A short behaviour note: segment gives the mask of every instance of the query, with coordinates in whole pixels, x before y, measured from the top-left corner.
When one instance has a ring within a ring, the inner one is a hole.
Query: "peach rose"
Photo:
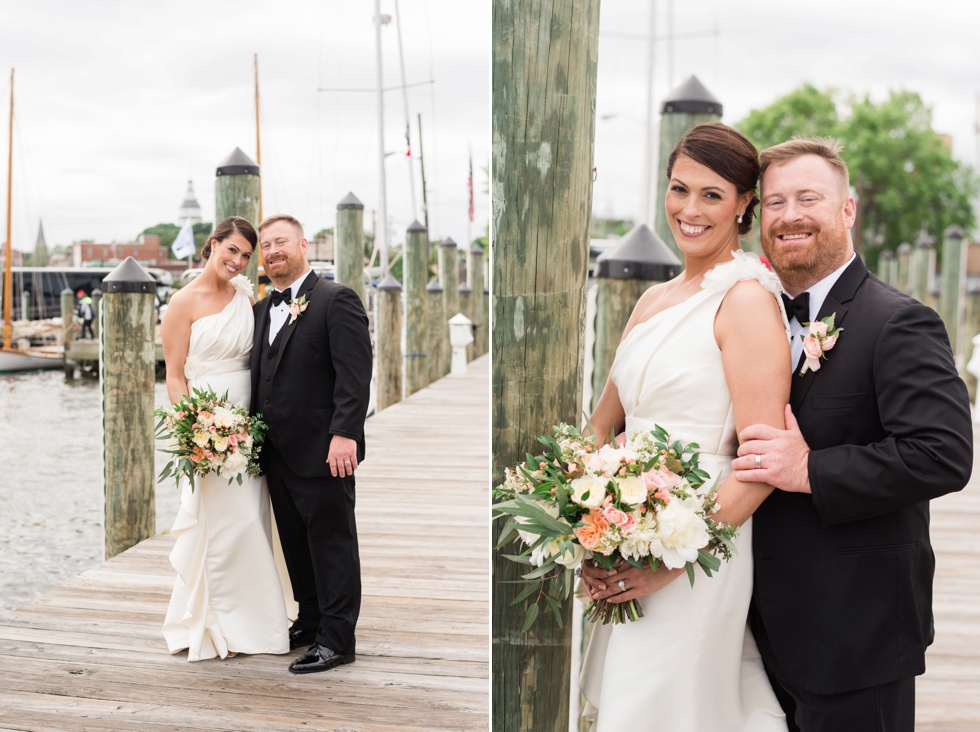
[[[803,340],[803,349],[809,359],[817,359],[821,356],[822,350],[819,341],[816,337],[811,335],[807,337]]]
[[[582,516],[584,525],[575,530],[576,534],[582,546],[591,551],[596,549],[599,545],[603,538],[605,533],[609,528],[609,523],[605,517],[599,512],[594,513],[590,512]]]
[[[627,530],[632,528],[636,525],[636,520],[632,513],[628,513],[610,506],[604,509],[603,516],[611,523],[623,530]]]
[[[817,321],[815,322],[811,322],[809,326],[809,335],[814,336],[820,336],[822,337],[827,335],[828,329],[827,324],[821,321]]]
[[[641,474],[641,476],[649,492],[654,492],[666,488],[666,483],[658,471],[652,469]]]
[[[823,344],[823,350],[825,351],[829,350],[833,348],[837,340],[837,336],[831,336],[824,339]]]

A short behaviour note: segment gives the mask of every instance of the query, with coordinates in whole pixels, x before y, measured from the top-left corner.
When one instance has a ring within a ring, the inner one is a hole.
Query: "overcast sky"
[[[214,168],[237,146],[255,158],[252,54],[258,52],[261,93],[264,214],[287,212],[299,217],[309,234],[334,225],[337,202],[351,190],[365,203],[365,228],[378,201],[378,134],[375,94],[318,92],[318,88],[374,88],[376,76],[373,2],[333,0],[222,0],[151,2],[147,0],[0,0],[0,123],[4,195],[10,67],[16,67],[15,89],[13,243],[19,249],[32,250],[41,216],[49,245],[84,239],[129,241],[150,224],[174,222],[190,177],[207,222],[214,219]],[[483,169],[489,158],[490,0],[399,0],[407,83],[436,82],[408,89],[413,153],[418,154],[417,114],[422,113],[431,236],[466,241],[468,146],[472,146],[476,200],[472,237],[482,235],[489,214]],[[387,151],[388,209],[394,243],[401,242],[412,218],[421,218],[421,178],[417,160],[414,169],[417,209],[412,212],[405,138],[405,110],[400,90],[385,94],[385,146]],[[384,86],[400,84],[395,22],[383,28]],[[382,14],[395,14],[395,0],[381,0]]]
[[[783,0],[696,0],[674,0],[674,31],[677,36],[719,31],[718,37],[678,38],[674,46],[674,86],[694,73],[724,105],[724,123],[735,124],[752,109],[766,105],[808,81],[820,88],[831,87],[884,99],[890,89],[916,90],[933,110],[934,130],[952,135],[954,157],[976,166],[976,95],[980,90],[980,5],[970,0],[881,0],[824,0],[818,3]],[[595,215],[634,218],[641,217],[647,54],[647,42],[620,37],[648,33],[651,0],[615,0],[601,5],[595,162],[598,172],[593,201]],[[658,106],[669,90],[666,43],[657,44],[654,91]],[[656,0],[658,36],[667,33],[667,0]]]

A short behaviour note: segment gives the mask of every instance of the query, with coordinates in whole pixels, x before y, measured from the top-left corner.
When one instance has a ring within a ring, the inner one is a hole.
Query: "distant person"
[[[86,338],[86,331],[88,334],[87,338],[94,339],[94,333],[92,327],[95,315],[95,310],[92,298],[86,294],[84,290],[77,291],[76,314],[82,322],[82,327],[80,336],[81,340]]]
[[[284,589],[289,581],[278,574],[273,543],[268,489],[265,477],[244,476],[241,485],[220,474],[197,479],[194,491],[186,482],[182,487],[180,508],[171,532],[177,539],[169,560],[178,574],[162,631],[172,654],[187,648],[189,661],[232,656],[239,652],[251,654],[284,654],[290,650],[288,607]],[[250,362],[253,340],[252,285],[242,274],[258,245],[254,227],[242,217],[228,217],[218,224],[204,248],[205,265],[200,276],[175,293],[162,321],[162,337],[167,370],[167,387],[173,404],[195,389],[209,389],[248,409],[251,389]]]

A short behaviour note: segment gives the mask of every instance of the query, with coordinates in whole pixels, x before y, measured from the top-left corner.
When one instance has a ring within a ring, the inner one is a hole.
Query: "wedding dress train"
[[[169,559],[177,575],[163,630],[171,654],[187,648],[189,662],[226,655],[230,652],[283,654],[289,652],[288,619],[287,599],[294,606],[284,564],[274,556],[274,546],[278,544],[265,477],[244,476],[242,485],[221,476],[210,475],[197,481],[193,492],[187,482],[182,480],[180,509],[170,532],[177,538]],[[251,284],[241,275],[232,280],[237,293],[222,312],[194,321],[184,370],[189,389],[211,388],[220,399],[227,390],[229,400],[248,408],[251,391],[249,357],[252,346],[254,321],[249,299]]]
[[[786,732],[785,717],[770,686],[747,621],[753,585],[752,519],[741,527],[736,542],[738,553],[709,579],[698,568],[693,589],[685,575],[654,594],[639,598],[645,616],[634,622],[594,627],[582,672],[582,689],[589,703],[586,715],[597,721],[597,732],[645,731],[684,732]],[[610,375],[617,387],[626,415],[626,431],[649,430],[659,423],[676,439],[700,444],[700,466],[721,483],[728,476],[737,448],[735,421],[720,352],[714,337],[715,314],[729,289],[741,280],[756,279],[779,300],[780,282],[754,255],[736,251],[734,261],[721,264],[706,274],[700,293],[636,326],[619,346]]]

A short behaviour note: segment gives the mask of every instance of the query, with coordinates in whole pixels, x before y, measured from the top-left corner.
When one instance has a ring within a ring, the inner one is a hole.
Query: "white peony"
[[[200,430],[193,433],[193,442],[199,447],[205,447],[208,443],[210,439],[210,433],[204,430]]]
[[[605,486],[608,479],[598,477],[588,476],[584,476],[571,481],[571,486],[573,490],[572,500],[583,507],[592,508],[596,508],[602,505],[606,494]],[[585,493],[588,493],[588,497],[584,499]]]
[[[648,556],[661,557],[663,553],[663,546],[657,535],[657,526],[656,517],[649,513],[639,517],[634,528],[624,534],[622,542],[619,548],[622,556],[639,560]]]
[[[619,469],[623,460],[638,460],[638,454],[634,451],[626,447],[621,448],[617,448],[610,444],[606,444],[598,451],[598,455],[607,471],[613,473]]]
[[[578,542],[574,542],[571,551],[567,550],[561,555],[556,558],[556,563],[572,569],[579,567],[585,556],[585,549]],[[556,545],[554,553],[558,554],[558,549]]]
[[[218,407],[214,410],[213,417],[215,426],[222,428],[230,428],[237,425],[241,419],[230,410],[223,407]]]
[[[619,488],[622,502],[634,506],[643,503],[647,497],[647,490],[645,482],[640,477],[630,476],[629,477],[617,478],[616,482]]]
[[[224,459],[222,464],[223,472],[232,475],[242,474],[246,471],[248,462],[244,455],[239,451],[235,451],[228,454]]]
[[[707,524],[696,512],[699,507],[698,499],[693,498],[686,500],[673,500],[657,514],[657,537],[663,547],[663,562],[669,569],[682,568],[688,562],[697,562],[698,550],[708,545],[709,537]]]

